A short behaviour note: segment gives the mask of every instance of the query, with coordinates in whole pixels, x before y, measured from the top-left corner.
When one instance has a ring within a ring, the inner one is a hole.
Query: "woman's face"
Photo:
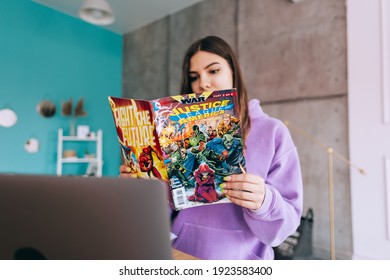
[[[233,87],[233,75],[231,67],[225,59],[215,54],[209,52],[203,51],[199,51],[194,54],[190,60],[190,74],[189,72],[191,87],[193,92],[213,91],[218,90],[229,89]]]

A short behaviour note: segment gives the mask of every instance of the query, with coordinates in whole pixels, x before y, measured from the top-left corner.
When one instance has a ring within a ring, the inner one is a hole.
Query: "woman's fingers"
[[[242,182],[256,184],[264,184],[264,179],[260,176],[248,173],[244,174],[237,174],[224,177],[224,180],[228,182],[237,183]]]
[[[136,178],[138,177],[137,174],[133,173],[120,173],[120,177],[123,178]]]
[[[126,173],[130,172],[129,167],[125,165],[121,165],[119,168],[120,173]]]
[[[137,175],[135,173],[131,173],[131,168],[125,165],[121,165],[119,169],[120,173],[119,177],[120,176],[122,178],[137,178]]]
[[[233,197],[227,196],[229,200],[233,203],[242,207],[248,208],[249,209],[256,210],[260,208],[262,204],[262,201],[257,200],[251,201],[253,200],[244,200]]]
[[[226,182],[224,186],[224,194],[234,203],[240,206],[245,207],[251,209],[259,209],[261,206],[264,199],[265,193],[264,179],[259,176],[251,174],[239,174],[237,175],[232,175],[224,178]]]

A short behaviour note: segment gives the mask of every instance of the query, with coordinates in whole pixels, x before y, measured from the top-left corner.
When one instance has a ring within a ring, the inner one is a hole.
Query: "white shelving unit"
[[[97,178],[102,176],[103,159],[102,158],[102,130],[98,130],[96,135],[88,137],[68,136],[63,135],[63,129],[60,128],[58,131],[58,135],[57,158],[57,175],[61,176],[63,172],[63,164],[71,163],[75,164],[79,163],[83,163],[96,164],[97,168],[96,173]],[[96,146],[96,157],[92,158],[84,158],[80,157],[70,158],[64,158],[64,142],[95,142]]]

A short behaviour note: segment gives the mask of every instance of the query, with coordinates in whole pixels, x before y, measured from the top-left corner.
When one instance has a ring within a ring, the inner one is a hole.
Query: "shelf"
[[[65,141],[96,141],[97,139],[97,137],[96,136],[92,137],[85,137],[69,136],[62,136],[62,140]]]
[[[95,136],[89,137],[65,136],[63,134],[63,129],[59,129],[58,132],[57,160],[57,175],[59,176],[63,175],[63,165],[71,163],[78,164],[82,164],[87,163],[89,164],[86,171],[86,175],[93,173],[95,176],[100,177],[102,176],[102,168],[103,164],[102,155],[102,139],[103,135],[102,130],[98,130]],[[86,157],[71,157],[65,158],[63,157],[65,141],[66,143],[75,142],[80,142],[76,145],[90,145],[85,142],[95,142],[95,152],[96,156],[92,158]],[[79,173],[74,175],[80,175]]]
[[[98,162],[98,159],[96,158],[62,158],[61,162],[62,161],[64,163],[85,163]]]

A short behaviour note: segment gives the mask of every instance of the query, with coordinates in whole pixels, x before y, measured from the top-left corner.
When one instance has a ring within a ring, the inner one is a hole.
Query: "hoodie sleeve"
[[[257,210],[251,210],[243,207],[245,221],[251,230],[258,238],[263,243],[272,246],[276,246],[283,242],[287,237],[293,233],[299,225],[302,212],[302,207],[303,201],[302,196],[303,192],[301,171],[299,161],[297,150],[286,127],[280,121],[274,130],[267,130],[273,132],[268,134],[269,139],[265,143],[268,150],[274,146],[274,153],[269,153],[269,165],[264,170],[265,188],[266,189],[265,196],[262,206]]]

